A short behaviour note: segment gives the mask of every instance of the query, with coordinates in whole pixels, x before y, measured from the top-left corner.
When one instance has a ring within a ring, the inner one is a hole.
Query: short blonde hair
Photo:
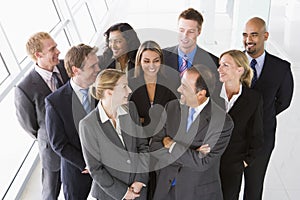
[[[33,34],[28,40],[26,44],[26,48],[27,54],[31,57],[32,61],[33,59],[36,63],[37,59],[35,55],[36,52],[42,52],[43,48],[43,44],[42,41],[48,39],[52,39],[52,38],[49,33],[45,32],[38,32],[34,34]]]
[[[116,85],[118,81],[121,77],[126,75],[126,73],[116,69],[105,69],[99,73],[96,79],[94,87],[92,89],[92,95],[94,98],[99,100],[103,98],[104,96],[104,91],[108,89],[114,90],[113,89]]]
[[[230,50],[221,54],[220,59],[225,55],[227,55],[227,54],[231,56],[238,67],[242,67],[244,68],[244,72],[241,77],[240,80],[240,81],[244,86],[251,87],[251,83],[253,75],[253,71],[250,66],[249,63],[249,61],[247,57],[244,52],[243,52],[239,50]]]

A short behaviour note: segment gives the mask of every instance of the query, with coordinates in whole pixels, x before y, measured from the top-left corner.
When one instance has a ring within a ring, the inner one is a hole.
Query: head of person
[[[98,50],[98,48],[96,47],[92,47],[88,45],[84,44],[80,44],[70,48],[66,54],[64,60],[65,67],[68,74],[74,81],[75,83],[84,88],[88,87],[95,82],[95,80],[100,70],[99,66],[99,62],[98,58],[96,54]]]
[[[150,40],[148,40],[141,44],[137,52],[135,64],[135,77],[137,77],[141,74],[144,74],[144,76],[154,77],[158,76],[157,75],[160,71],[161,65],[163,62],[163,55],[161,47],[154,41]]]
[[[203,16],[196,10],[192,8],[188,8],[190,9],[185,10],[179,15],[178,20],[178,24],[179,38],[178,36],[179,44],[179,48],[184,52],[188,53],[190,52],[196,47],[197,39],[201,32],[203,21]]]
[[[26,44],[26,47],[27,53],[31,58],[34,62],[35,62],[42,68],[52,71],[55,65],[59,64],[59,56],[60,52],[57,48],[57,45],[53,38],[51,37],[49,33],[45,32],[37,32],[29,38]]]
[[[134,62],[137,50],[140,45],[140,41],[135,31],[132,27],[132,26],[127,23],[119,23],[112,25],[104,34],[104,35],[106,39],[106,47],[111,51],[114,58],[119,58],[120,56],[127,55],[128,59],[132,60]]]
[[[269,34],[267,30],[266,24],[264,20],[258,17],[254,17],[247,21],[244,28],[243,35],[243,42],[245,49],[245,50],[252,58],[256,58],[263,54],[264,50],[264,42],[267,41]]]
[[[96,79],[92,94],[96,99],[101,100],[107,100],[111,102],[112,103],[112,107],[115,107],[128,103],[128,97],[131,92],[132,92],[128,85],[128,82],[126,77],[126,73],[116,69],[103,69],[98,75]]]
[[[249,67],[249,62],[247,56],[242,51],[238,50],[230,50],[221,54],[219,61],[219,66],[218,70],[220,79],[220,81],[226,84],[231,82],[234,83],[240,83],[247,87],[251,87],[251,81],[253,76],[253,72],[250,66]]]
[[[181,79],[181,84],[177,90],[181,94],[180,99],[181,103],[191,107],[196,107],[202,104],[210,95],[210,94],[214,89],[215,77],[211,71],[206,66],[202,65],[195,65],[190,68],[186,70]]]

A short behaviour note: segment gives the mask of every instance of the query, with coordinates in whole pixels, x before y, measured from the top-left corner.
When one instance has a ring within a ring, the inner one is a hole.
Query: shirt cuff
[[[168,153],[171,153],[176,143],[177,142],[173,142],[168,151],[170,152]]]

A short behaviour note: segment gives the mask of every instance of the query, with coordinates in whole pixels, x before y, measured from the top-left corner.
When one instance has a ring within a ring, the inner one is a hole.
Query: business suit
[[[45,120],[45,105],[44,98],[52,92],[45,81],[34,68],[15,88],[15,98],[16,114],[22,128],[31,135],[31,137],[38,140],[39,150],[39,154],[42,164],[42,178],[43,192],[42,190],[43,199],[57,199],[60,191],[61,182],[60,181],[60,159],[58,155],[53,151],[50,145],[48,137],[46,133]],[[68,76],[64,67],[63,61],[61,61],[57,67],[60,73],[63,82],[67,82]]]
[[[148,155],[149,147],[146,139],[140,139],[132,136],[139,133],[140,129],[136,125],[138,122],[138,115],[136,111],[134,112],[119,116],[122,137],[124,142],[124,146],[116,131],[109,120],[104,122],[101,121],[99,113],[99,108],[93,110],[90,114],[80,121],[79,128],[79,133],[83,151],[84,157],[93,179],[92,189],[91,193],[94,198],[106,200],[122,199],[125,195],[129,186],[136,181],[141,182],[146,184],[148,180]],[[146,199],[147,190],[146,188],[142,188],[139,199]],[[144,157],[139,157],[140,153],[146,153]]]
[[[197,199],[208,200],[215,199],[222,200],[221,184],[219,174],[219,169],[220,159],[229,141],[233,125],[231,118],[218,106],[210,100],[193,122],[187,133],[186,128],[188,112],[188,107],[180,104],[176,99],[167,104],[167,116],[164,128],[160,133],[153,137],[152,143],[150,146],[150,151],[156,151],[152,154],[158,159],[157,166],[157,186],[154,195],[154,200],[179,199],[192,200]],[[176,143],[170,154],[168,149],[164,148],[162,144],[162,139],[167,136],[171,137]],[[209,144],[211,151],[206,156],[195,150],[203,144]],[[171,186],[173,179],[176,178],[176,186]]]
[[[232,132],[230,141],[224,153],[221,158],[220,173],[224,200],[229,200],[238,199],[241,185],[242,177],[245,168],[243,162],[244,160],[250,167],[257,156],[263,145],[263,103],[262,96],[254,90],[243,86],[241,95],[238,98],[228,113],[231,117],[234,123],[234,128]]]
[[[87,167],[83,157],[78,131],[79,121],[86,116],[86,112],[71,85],[70,81],[46,98],[46,126],[51,145],[54,150],[61,158],[61,176],[64,189],[64,194],[66,199],[87,199],[90,190],[92,180],[89,174],[82,174],[81,172]],[[92,99],[91,107],[95,107],[96,101]]]
[[[171,88],[175,90],[179,87],[180,83],[180,78],[178,68],[179,68],[178,57],[178,46],[172,46],[174,47],[170,47],[163,49],[165,69],[171,84],[173,84]],[[219,58],[201,48],[197,45],[196,53],[193,61],[188,61],[193,65],[200,64],[204,65],[210,69],[215,76],[215,82],[216,82],[215,86],[214,91],[219,91],[221,87],[221,84],[219,80],[219,75],[217,69],[219,65]],[[219,104],[219,94],[216,93],[218,92],[213,92],[212,96],[215,102]]]
[[[289,107],[292,98],[293,92],[293,79],[290,67],[290,63],[266,52],[265,58],[261,74],[255,84],[253,88],[257,91],[261,93],[263,98],[263,115],[264,137],[264,143],[263,147],[255,161],[252,166],[249,166],[245,171],[245,177],[247,180],[248,184],[245,185],[244,198],[253,200],[262,198],[263,184],[265,175],[270,157],[273,150],[275,141],[276,123],[276,116],[283,111]]]

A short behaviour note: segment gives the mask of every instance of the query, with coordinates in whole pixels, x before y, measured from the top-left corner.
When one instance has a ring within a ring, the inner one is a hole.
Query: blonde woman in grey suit
[[[149,148],[141,127],[139,124],[139,119],[138,114],[134,108],[128,104],[128,97],[132,90],[128,86],[127,78],[125,73],[115,69],[105,69],[98,76],[95,83],[95,87],[92,95],[99,100],[98,107],[82,120],[79,125],[79,133],[85,161],[93,179],[91,194],[94,198],[107,200],[114,199],[146,199],[147,190],[145,185],[148,181],[148,156]]]

